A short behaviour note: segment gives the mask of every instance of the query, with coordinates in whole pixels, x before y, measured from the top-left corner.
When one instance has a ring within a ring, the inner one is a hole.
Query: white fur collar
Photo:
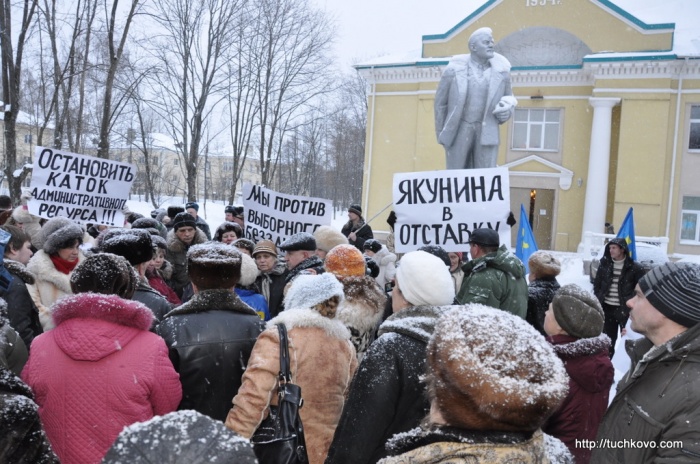
[[[30,260],[26,268],[35,275],[35,284],[39,286],[42,281],[52,284],[64,293],[72,294],[72,290],[70,286],[70,276],[58,271],[47,253],[40,249]],[[86,258],[81,251],[78,258],[79,264]]]
[[[282,311],[278,316],[267,322],[267,327],[273,327],[279,323],[284,323],[288,330],[297,327],[311,327],[322,328],[329,336],[343,340],[349,340],[351,335],[349,331],[341,321],[325,317],[313,309],[292,309]]]

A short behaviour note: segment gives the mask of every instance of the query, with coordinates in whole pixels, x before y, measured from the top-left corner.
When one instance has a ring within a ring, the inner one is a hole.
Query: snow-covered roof
[[[697,24],[700,19],[700,0],[666,0],[662,2],[655,0],[600,0],[603,6],[609,6],[622,16],[628,19],[635,19],[649,25],[675,25],[672,50],[665,52],[635,53],[599,53],[586,56],[586,61],[593,60],[597,58],[607,59],[632,57],[636,58],[659,59],[665,56],[671,59],[688,57],[693,58],[700,58],[700,29]],[[449,58],[423,58],[421,48],[415,48],[403,53],[385,55],[362,61],[355,66],[361,68],[376,66],[388,67],[413,66],[431,66],[437,64],[444,64]]]

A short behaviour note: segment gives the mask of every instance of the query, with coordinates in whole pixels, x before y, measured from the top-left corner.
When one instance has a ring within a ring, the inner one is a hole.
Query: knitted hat
[[[136,289],[138,282],[138,277],[134,269],[125,258],[111,253],[96,253],[88,256],[78,265],[70,275],[70,285],[73,293],[85,293],[89,292],[102,294],[117,295],[125,299],[131,299]]]
[[[369,250],[375,253],[379,252],[381,250],[382,246],[381,242],[377,240],[373,239],[369,239],[364,242],[363,247],[364,250]]]
[[[259,274],[259,271],[254,259],[246,254],[241,252],[241,276],[238,285],[244,287],[252,285],[255,281]]]
[[[554,257],[551,253],[544,251],[537,251],[531,255],[528,262],[530,273],[532,273],[538,277],[555,277],[559,275],[561,270],[561,264],[559,260]]]
[[[177,214],[173,220],[172,227],[176,231],[181,227],[191,227],[196,228],[196,221],[194,217],[190,214],[185,212],[182,212]]]
[[[311,308],[336,296],[342,299],[344,296],[343,286],[333,274],[328,273],[324,273],[319,275],[300,275],[294,279],[285,297],[284,302],[285,310],[304,308]]]
[[[419,251],[423,251],[428,253],[439,258],[444,262],[447,267],[451,266],[451,262],[448,253],[441,247],[437,245],[425,245],[421,247],[420,246]]]
[[[301,250],[310,251],[314,251],[317,249],[316,242],[313,235],[307,232],[300,232],[291,236],[284,241],[279,245],[279,248],[284,251],[296,251]]]
[[[362,276],[366,275],[365,261],[363,255],[357,248],[352,245],[339,245],[330,250],[326,256],[324,263],[325,270],[340,278],[354,276]]]
[[[349,206],[348,211],[356,214],[361,217],[362,217],[362,210],[360,205],[358,204],[353,204]]]
[[[341,233],[335,229],[329,226],[321,226],[315,230],[313,235],[316,241],[316,248],[328,252],[337,245],[348,244],[348,239]]]
[[[192,208],[193,209],[198,212],[199,208],[199,207],[198,203],[194,202],[187,202],[185,206],[185,210]]]
[[[598,300],[594,295],[574,284],[569,284],[561,287],[554,296],[552,303],[553,314],[558,325],[571,336],[579,338],[590,338],[599,336],[603,330],[604,318],[604,314],[601,306]]]
[[[231,289],[239,282],[241,275],[241,253],[234,247],[217,242],[207,242],[207,243],[191,246],[187,253],[188,274],[191,280],[200,290],[213,289]]]
[[[257,253],[268,253],[276,257],[278,254],[275,244],[269,240],[262,240],[256,244],[252,255],[254,258]]]
[[[468,241],[470,244],[474,243],[479,245],[492,247],[493,246],[499,246],[500,242],[500,239],[497,231],[487,228],[480,228],[472,231],[470,237]]]
[[[253,250],[254,252],[255,245],[253,241],[243,238],[240,238],[231,243],[234,247],[247,250],[252,256]]]
[[[121,256],[127,259],[131,265],[137,265],[151,260],[153,256],[153,246],[152,236],[147,230],[141,229],[135,229],[121,229],[121,233],[115,234],[110,234],[101,240],[100,249],[105,252]]]
[[[539,428],[550,415],[557,410],[568,391],[568,378],[562,363],[549,343],[525,320],[507,312],[477,304],[452,307],[437,321],[427,352],[429,394],[448,425],[467,430],[533,431]]]
[[[65,217],[55,217],[50,219],[43,225],[39,234],[38,234],[36,246],[44,250],[47,254],[52,255],[57,253],[60,248],[73,241],[78,240],[82,240],[84,233],[83,229],[75,222]]]
[[[670,262],[652,269],[639,280],[638,284],[647,299],[655,308],[669,319],[685,327],[690,328],[700,321],[700,265],[695,263],[674,263]]]
[[[399,283],[400,290],[406,300],[415,306],[426,305],[433,306],[450,305],[454,302],[455,294],[454,284],[448,268],[442,260],[435,256],[421,250],[407,253],[401,260],[396,273],[396,279]]]

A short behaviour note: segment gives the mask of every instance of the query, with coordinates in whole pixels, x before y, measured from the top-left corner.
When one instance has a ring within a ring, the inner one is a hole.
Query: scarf
[[[67,275],[70,274],[79,262],[79,258],[74,261],[68,261],[64,259],[57,255],[51,255],[49,256],[55,267],[58,271]]]

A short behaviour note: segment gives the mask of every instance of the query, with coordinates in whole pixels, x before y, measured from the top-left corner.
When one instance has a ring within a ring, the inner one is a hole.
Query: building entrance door
[[[550,189],[520,188],[510,188],[511,202],[511,210],[515,216],[516,220],[520,222],[520,207],[521,203],[525,207],[525,211],[529,218],[530,222],[537,244],[538,249],[547,250],[551,250],[552,244],[553,213],[554,209],[555,191]],[[511,230],[511,234],[512,246],[515,247],[517,240],[517,234],[520,224],[518,223]]]

